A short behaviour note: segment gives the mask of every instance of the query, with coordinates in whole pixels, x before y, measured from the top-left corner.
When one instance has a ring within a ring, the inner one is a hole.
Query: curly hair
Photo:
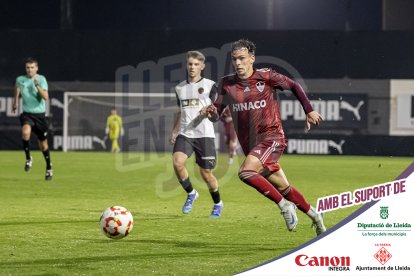
[[[239,40],[232,43],[231,47],[231,51],[239,50],[243,48],[246,48],[251,55],[255,55],[256,47],[256,45],[251,41],[247,39],[239,39]]]

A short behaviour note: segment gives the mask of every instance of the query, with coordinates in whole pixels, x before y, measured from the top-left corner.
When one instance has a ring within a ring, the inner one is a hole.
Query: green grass
[[[209,218],[212,202],[206,186],[202,182],[192,158],[188,164],[192,181],[200,194],[192,213],[186,216],[181,214],[181,208],[186,196],[176,181],[171,167],[170,154],[127,154],[113,155],[109,153],[68,153],[52,152],[55,176],[52,182],[44,181],[44,161],[40,152],[33,152],[34,165],[30,174],[23,171],[24,156],[22,152],[2,151],[0,161],[1,170],[0,179],[0,275],[121,275],[231,275],[269,260],[294,248],[313,238],[315,234],[310,227],[310,219],[298,212],[299,220],[297,232],[289,233],[275,205],[239,180],[237,176],[238,164],[228,167],[225,155],[220,155],[219,164],[215,172],[219,179],[221,195],[225,205],[222,218],[214,220]],[[412,162],[412,158],[380,157],[308,156],[284,155],[280,161],[292,185],[297,187],[314,206],[318,197],[343,192],[392,180],[397,176]],[[110,240],[101,234],[98,223],[101,212],[112,204],[126,206],[134,215],[135,224],[130,236],[122,240]],[[358,206],[327,213],[325,219],[327,228],[331,227],[356,210]]]

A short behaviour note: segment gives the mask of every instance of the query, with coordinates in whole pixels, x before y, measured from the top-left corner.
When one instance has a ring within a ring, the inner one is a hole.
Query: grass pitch
[[[227,158],[224,154],[219,156],[219,163],[215,173],[219,180],[221,196],[224,202],[223,216],[216,220],[208,218],[212,208],[212,200],[192,158],[188,163],[191,180],[201,195],[190,215],[181,215],[181,208],[186,196],[174,177],[169,153],[155,154],[68,153],[52,152],[55,176],[51,182],[44,181],[45,164],[41,152],[33,152],[34,162],[32,170],[28,173],[23,172],[24,152],[1,151],[0,156],[0,190],[1,194],[0,207],[0,275],[168,275],[231,275],[270,260],[302,244],[315,236],[309,219],[298,210],[299,224],[295,233],[288,232],[278,209],[274,204],[240,181],[237,176],[238,164],[242,161],[242,157],[231,166],[227,166]],[[286,155],[281,158],[281,163],[292,185],[296,186],[314,206],[318,197],[344,192],[393,180],[412,162],[412,158],[341,156],[308,156]],[[134,216],[134,228],[130,235],[122,240],[110,240],[100,233],[98,220],[102,211],[111,205],[121,205],[129,209]],[[357,206],[326,213],[325,224],[329,229],[361,206]]]

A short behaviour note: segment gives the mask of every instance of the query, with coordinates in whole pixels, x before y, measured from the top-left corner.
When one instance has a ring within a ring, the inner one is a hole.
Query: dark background
[[[59,103],[63,103],[63,91],[90,91],[115,92],[116,70],[127,65],[136,66],[148,61],[157,63],[161,59],[177,56],[191,49],[220,49],[231,42],[241,38],[248,38],[257,44],[257,57],[270,56],[284,61],[298,72],[299,76],[305,80],[310,98],[315,100],[316,95],[324,100],[334,97],[337,101],[356,93],[354,106],[363,99],[362,121],[345,117],[338,122],[326,120],[324,126],[313,130],[311,134],[303,135],[302,122],[287,119],[284,124],[288,138],[305,142],[310,139],[322,143],[345,141],[342,154],[329,147],[329,154],[366,155],[399,155],[414,156],[414,136],[408,131],[402,136],[390,136],[391,106],[396,97],[392,98],[390,84],[392,79],[414,79],[414,1],[408,0],[193,0],[112,1],[51,0],[29,1],[18,0],[0,2],[0,135],[0,149],[20,149],[20,128],[17,117],[11,114],[11,97],[16,76],[24,74],[24,61],[29,55],[39,60],[39,72],[47,77],[52,98]],[[55,150],[54,139],[62,137],[62,107],[50,101],[51,130],[53,138],[52,144]],[[165,74],[151,72],[151,81],[163,83],[164,91],[152,90],[148,92],[168,92],[173,85]],[[94,134],[83,133],[80,138],[90,135],[102,138],[104,126],[97,125]],[[352,114],[341,109],[341,116]],[[285,74],[284,68],[274,68]],[[153,70],[164,70],[161,65]],[[212,80],[219,77],[211,73]],[[102,150],[95,146],[92,150]]]
[[[270,55],[283,58],[297,69],[304,78],[414,78],[414,15],[414,1],[404,0],[237,0],[208,0],[177,1],[169,0],[135,1],[96,1],[62,0],[18,1],[3,1],[0,5],[0,83],[13,83],[16,76],[23,73],[23,63],[26,56],[33,56],[39,59],[42,72],[47,72],[48,81],[115,81],[115,69],[128,64],[135,65],[144,61],[156,61],[160,58],[185,52],[189,49],[199,49],[209,47],[219,48],[224,44],[243,37],[251,39],[257,43],[257,55]]]

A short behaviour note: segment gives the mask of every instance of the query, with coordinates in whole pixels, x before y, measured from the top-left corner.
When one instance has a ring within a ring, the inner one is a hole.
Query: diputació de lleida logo
[[[380,217],[383,219],[387,219],[389,216],[388,208],[390,207],[386,206],[380,206]]]

